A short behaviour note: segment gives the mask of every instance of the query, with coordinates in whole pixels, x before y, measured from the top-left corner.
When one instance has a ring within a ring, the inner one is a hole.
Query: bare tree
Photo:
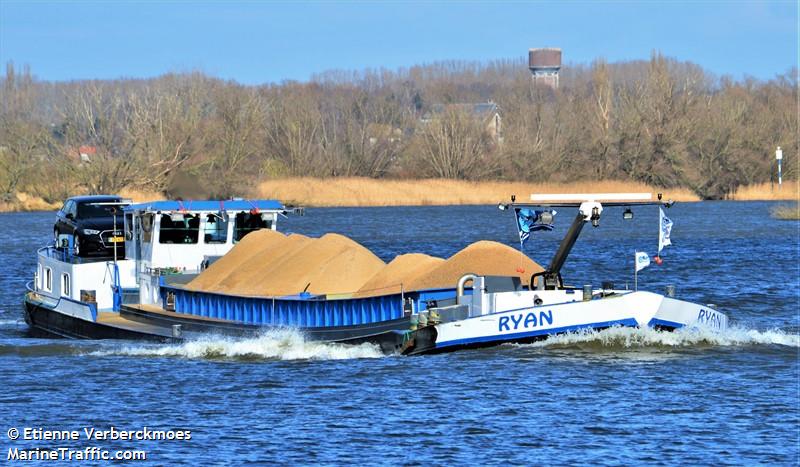
[[[151,79],[49,83],[35,80],[27,69],[20,74],[10,63],[0,85],[0,200],[8,201],[20,190],[53,200],[78,191],[114,191],[131,186],[163,191],[179,174],[201,186],[207,196],[242,196],[259,178],[286,175],[332,176],[486,178],[565,181],[605,178],[630,179],[663,186],[687,186],[704,197],[720,198],[741,184],[774,180],[774,149],[783,146],[785,177],[798,177],[798,77],[796,68],[771,80],[718,78],[696,65],[653,54],[649,59],[564,67],[557,91],[533,85],[523,59],[476,62],[448,61],[396,70],[335,71],[315,76],[310,83],[289,82],[261,87],[250,87],[210,78],[199,73],[171,74]],[[503,135],[488,135],[484,123],[465,108],[490,99],[499,104],[503,120]],[[425,123],[420,117],[434,106],[449,109]],[[78,158],[80,146],[94,148],[88,160]]]
[[[61,110],[62,123],[60,129],[63,145],[61,149],[65,160],[76,162],[70,165],[78,182],[93,193],[115,192],[135,182],[140,172],[141,161],[134,158],[134,151],[140,142],[136,136],[137,130],[134,117],[141,106],[139,99],[136,95],[96,82],[91,82],[67,96],[65,105]],[[80,149],[83,145],[91,147],[94,151],[81,160]]]
[[[216,86],[212,96],[215,112],[214,124],[208,130],[211,136],[206,149],[215,156],[206,158],[198,166],[201,178],[206,183],[210,196],[224,198],[242,194],[261,174],[259,157],[263,151],[264,129],[267,110],[264,99],[257,90],[236,86]]]
[[[419,144],[420,156],[424,162],[430,175],[445,178],[478,178],[492,172],[494,168],[486,158],[490,145],[490,139],[484,127],[485,123],[467,111],[457,107],[452,106],[445,109],[442,114],[432,118],[430,122],[423,123],[419,129]]]
[[[204,126],[207,122],[206,91],[209,82],[201,74],[169,75],[161,78],[157,87],[148,87],[143,94],[139,104],[133,110],[136,139],[138,143],[136,148],[137,158],[144,163],[146,170],[139,173],[134,184],[158,190],[165,188],[172,173],[181,167],[194,156],[203,149],[207,136]]]
[[[294,84],[288,84],[280,93],[272,92],[270,102],[271,110],[266,129],[266,156],[268,160],[281,162],[287,173],[293,175],[324,175],[327,171],[318,157],[321,153],[320,136],[322,129],[322,119],[311,87]]]

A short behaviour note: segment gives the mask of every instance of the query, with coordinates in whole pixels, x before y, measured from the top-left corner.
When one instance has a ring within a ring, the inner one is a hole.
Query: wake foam
[[[24,325],[25,323],[24,319],[20,318],[16,318],[18,319],[0,319],[0,327],[7,326],[15,326]]]
[[[599,331],[588,330],[552,336],[544,340],[523,345],[527,347],[567,347],[581,344],[606,348],[632,348],[665,347],[677,348],[681,347],[774,345],[798,348],[800,344],[800,334],[791,334],[778,329],[761,331],[736,327],[730,327],[722,332],[699,328],[683,328],[673,331],[659,331],[646,327],[614,327]]]
[[[309,341],[298,331],[286,329],[284,330],[271,330],[254,337],[236,338],[217,336],[210,336],[186,341],[179,344],[169,344],[125,345],[115,349],[98,351],[91,354],[103,356],[114,355],[179,357],[195,359],[283,360],[335,360],[373,358],[379,358],[384,356],[379,347],[371,344],[350,345]]]

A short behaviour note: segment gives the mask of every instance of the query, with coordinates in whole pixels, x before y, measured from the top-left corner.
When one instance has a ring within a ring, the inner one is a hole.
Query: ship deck
[[[201,322],[206,322],[213,324],[230,323],[230,321],[221,319],[187,314],[168,311],[157,305],[149,304],[126,304],[124,314],[143,314],[154,315],[169,319],[190,320]]]
[[[123,316],[116,312],[104,312],[102,311],[97,313],[97,318],[96,322],[99,324],[129,331],[170,338],[172,337],[172,330],[170,327],[160,326],[154,324],[137,321]]]

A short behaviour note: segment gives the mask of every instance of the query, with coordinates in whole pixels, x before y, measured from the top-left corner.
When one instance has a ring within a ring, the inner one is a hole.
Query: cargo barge
[[[68,238],[57,238],[55,244],[39,249],[37,270],[25,298],[25,320],[34,331],[53,336],[87,339],[142,339],[175,342],[207,334],[249,336],[274,328],[291,328],[300,331],[307,339],[350,344],[374,343],[387,353],[415,355],[542,339],[554,334],[619,326],[648,327],[671,330],[694,325],[722,331],[727,327],[727,316],[709,306],[701,305],[650,292],[614,289],[613,285],[573,287],[564,283],[560,272],[585,223],[598,227],[604,208],[650,205],[669,206],[670,202],[641,200],[629,194],[606,194],[557,202],[513,203],[499,206],[514,213],[522,242],[535,231],[551,228],[555,208],[577,208],[578,212],[547,269],[512,248],[492,242],[476,242],[447,260],[417,254],[401,255],[387,265],[352,240],[330,233],[318,239],[277,233],[278,219],[290,210],[277,201],[166,201],[120,206],[125,252],[122,258],[86,258],[75,255]],[[358,278],[344,286],[339,283],[345,275]],[[320,264],[309,264],[309,257],[322,257]]]

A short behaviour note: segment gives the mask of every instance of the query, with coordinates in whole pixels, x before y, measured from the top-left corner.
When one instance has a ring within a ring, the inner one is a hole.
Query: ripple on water
[[[112,424],[120,428],[181,426],[194,432],[191,444],[143,444],[155,464],[271,461],[284,464],[536,464],[798,464],[797,428],[800,418],[797,400],[800,281],[796,223],[768,218],[770,203],[718,203],[676,204],[671,211],[674,245],[666,251],[664,265],[647,267],[639,276],[641,288],[657,291],[675,283],[680,297],[700,303],[715,303],[737,323],[723,335],[626,329],[559,336],[538,343],[414,358],[383,357],[376,348],[309,343],[296,334],[270,334],[247,339],[210,338],[173,345],[156,345],[134,342],[84,342],[26,338],[20,295],[35,268],[34,250],[49,238],[53,213],[0,214],[0,355],[0,408],[7,424],[65,428]],[[492,239],[518,246],[512,218],[491,206],[308,209],[307,216],[283,220],[282,229],[315,236],[331,230],[354,238],[387,260],[410,250],[445,257],[480,239]],[[632,247],[647,249],[655,243],[654,211],[640,209],[630,222],[610,212],[599,229],[585,230],[562,272],[575,285],[611,280],[619,285],[632,284],[630,261]],[[546,263],[570,223],[566,215],[551,233],[538,234],[527,243],[528,253]],[[758,279],[754,281],[752,261],[758,261]],[[737,219],[724,226],[719,219]]]

